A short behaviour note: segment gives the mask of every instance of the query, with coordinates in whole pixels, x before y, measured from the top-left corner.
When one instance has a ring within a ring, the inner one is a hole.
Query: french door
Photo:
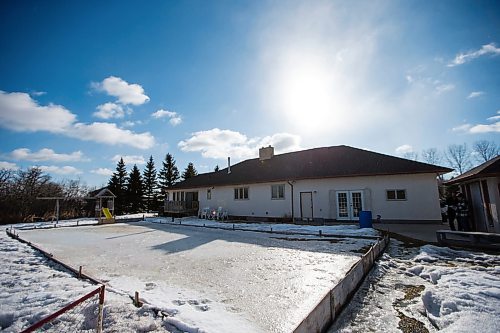
[[[358,220],[360,213],[363,209],[363,202],[364,200],[363,191],[337,191],[336,194],[337,216],[337,220]]]

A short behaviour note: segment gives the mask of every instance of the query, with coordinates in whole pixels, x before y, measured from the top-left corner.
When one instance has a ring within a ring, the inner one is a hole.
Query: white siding
[[[300,192],[312,191],[313,195],[314,216],[319,218],[336,219],[336,210],[331,207],[329,201],[331,197],[330,191],[355,190],[363,191],[365,199],[364,208],[372,211],[373,217],[380,214],[383,220],[442,220],[439,205],[439,197],[436,178],[435,174],[420,174],[416,175],[402,175],[359,177],[351,177],[316,180],[305,180],[297,181],[294,185],[295,208],[300,206]],[[386,189],[406,189],[407,200],[401,201],[386,201]],[[295,217],[299,216],[300,212],[295,211]]]
[[[282,182],[246,185],[241,185],[218,187],[212,188],[212,200],[206,200],[206,188],[200,190],[201,195],[199,195],[200,201],[200,208],[209,207],[213,208],[222,207],[228,210],[229,215],[246,216],[271,217],[284,217],[286,213],[291,218],[291,194],[289,185]],[[271,184],[286,184],[285,189],[285,199],[271,199]],[[249,200],[234,200],[234,188],[249,187]]]
[[[414,175],[400,175],[334,178],[330,179],[298,180],[293,183],[294,199],[294,218],[300,218],[300,192],[312,192],[314,218],[336,219],[335,191],[349,190],[347,191],[361,190],[364,195],[364,210],[371,210],[374,218],[379,214],[385,220],[441,221],[437,183],[435,174],[416,174]],[[206,192],[208,188],[199,188],[200,209],[206,207],[216,208],[220,206],[228,210],[229,215],[239,216],[278,217],[291,216],[291,186],[286,182],[273,182],[275,183],[252,184],[244,184],[233,186],[216,186],[212,188],[212,200],[207,200]],[[386,201],[386,189],[405,189],[407,200],[399,201]],[[285,184],[285,200],[271,200],[271,184]],[[234,191],[235,187],[249,187],[249,200],[234,200]]]

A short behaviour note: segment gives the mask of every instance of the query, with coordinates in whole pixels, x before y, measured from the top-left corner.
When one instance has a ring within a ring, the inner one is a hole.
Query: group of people
[[[470,231],[469,222],[469,208],[467,203],[463,194],[459,192],[455,195],[449,196],[444,204],[442,204],[443,212],[445,212],[445,216],[449,224],[450,230],[455,231],[458,229],[458,231]],[[455,226],[455,219],[457,222],[457,228]]]

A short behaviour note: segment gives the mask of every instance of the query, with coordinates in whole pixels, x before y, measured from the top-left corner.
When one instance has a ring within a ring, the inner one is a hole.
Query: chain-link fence
[[[105,286],[102,286],[50,315],[21,332],[23,333],[36,332],[65,332],[93,332],[102,333],[103,309]]]

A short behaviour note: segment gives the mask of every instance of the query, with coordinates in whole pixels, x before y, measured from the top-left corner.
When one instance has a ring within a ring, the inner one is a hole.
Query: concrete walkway
[[[437,224],[408,223],[373,223],[373,227],[378,230],[385,231],[401,236],[405,239],[419,241],[427,243],[433,243],[437,244],[437,240],[436,233],[437,230],[449,230],[449,227],[447,223]]]

